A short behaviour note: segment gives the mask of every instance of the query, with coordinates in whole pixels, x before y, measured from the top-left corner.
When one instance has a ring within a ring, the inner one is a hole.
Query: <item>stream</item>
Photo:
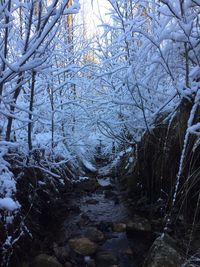
[[[55,228],[52,232],[52,237],[46,242],[47,246],[43,251],[47,254],[36,256],[31,267],[62,267],[60,266],[69,267],[140,267],[144,257],[146,242],[145,237],[139,238],[133,234],[133,236],[129,235],[128,226],[135,221],[133,214],[130,213],[126,202],[122,197],[121,189],[117,182],[114,178],[105,173],[105,167],[99,169],[98,173],[82,179],[73,186],[75,186],[71,196],[67,199],[70,199],[69,212],[61,226]],[[44,262],[49,261],[49,254],[53,263],[56,259],[56,265],[45,265]],[[141,220],[137,225],[141,226]]]
[[[76,204],[80,207],[80,212],[74,214],[64,222],[60,235],[60,239],[58,243],[70,238],[77,238],[81,236],[87,236],[87,232],[95,229],[103,234],[104,238],[98,244],[97,252],[94,256],[82,257],[72,256],[71,262],[73,262],[73,266],[82,267],[86,266],[105,267],[117,266],[118,267],[135,267],[137,266],[134,260],[133,253],[132,255],[130,240],[128,240],[125,229],[114,229],[116,228],[125,227],[130,218],[128,210],[120,197],[119,191],[115,184],[110,177],[97,177],[96,180],[99,186],[98,190],[91,193],[90,192],[85,194],[78,199]]]

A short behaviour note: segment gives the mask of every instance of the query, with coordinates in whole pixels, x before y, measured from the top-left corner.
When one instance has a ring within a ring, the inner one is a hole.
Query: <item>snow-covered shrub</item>
[[[5,157],[7,153],[9,148],[14,146],[15,147],[16,145],[7,142],[1,141],[0,144],[0,220],[2,224],[1,227],[2,234],[4,238],[0,242],[3,258],[2,260],[4,265],[7,258],[7,252],[12,249],[13,245],[19,237],[14,234],[9,228],[14,222],[14,221],[19,214],[21,205],[19,203],[15,198],[16,188],[16,182],[13,174],[10,169],[10,164],[6,161],[4,157]]]

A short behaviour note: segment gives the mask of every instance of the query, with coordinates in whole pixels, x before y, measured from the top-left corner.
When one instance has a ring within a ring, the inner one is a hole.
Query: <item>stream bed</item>
[[[83,262],[79,258],[79,267],[89,266],[94,267],[135,267],[137,266],[130,247],[133,246],[128,239],[126,234],[125,227],[126,223],[130,220],[129,212],[122,202],[117,189],[112,183],[109,177],[103,178],[96,178],[100,187],[96,192],[88,193],[80,197],[77,204],[80,208],[80,212],[67,219],[64,224],[59,238],[65,240],[68,238],[77,238],[85,235],[91,229],[99,231],[103,234],[104,238],[98,244],[97,254],[82,258]],[[122,229],[114,229],[121,226]]]
[[[139,219],[131,212],[127,205],[127,201],[121,196],[123,195],[120,187],[115,179],[99,172],[87,178],[81,179],[76,182],[72,191],[68,193],[66,199],[68,200],[66,212],[62,213],[63,219],[61,224],[56,225],[50,232],[44,245],[38,252],[31,262],[30,267],[123,267],[140,267],[149,248],[149,245],[146,239],[146,234],[141,235],[141,230],[144,234],[145,229],[149,230],[150,225],[144,220]],[[140,233],[136,236],[134,231],[138,227]]]

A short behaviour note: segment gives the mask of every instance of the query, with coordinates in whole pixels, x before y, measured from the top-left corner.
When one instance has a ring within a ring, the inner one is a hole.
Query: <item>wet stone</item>
[[[123,254],[129,247],[129,242],[127,238],[125,233],[123,231],[122,233],[118,233],[112,238],[111,239],[107,239],[103,245],[101,247],[105,252],[105,250],[109,251],[113,251],[111,252],[118,256],[122,253]]]
[[[178,267],[182,266],[183,260],[181,256],[177,250],[174,246],[174,243],[172,238],[165,234],[165,235],[162,236],[156,239],[153,244],[146,259],[145,260],[143,267]]]
[[[150,222],[145,218],[139,217],[140,216],[135,216],[134,219],[127,224],[127,233],[128,235],[141,234],[142,232],[144,233],[151,232],[152,229],[151,226]]]
[[[41,254],[37,256],[36,256],[33,261],[31,265],[31,267],[62,267],[61,263],[59,263],[57,259],[55,257],[47,255],[48,254]]]
[[[77,238],[71,239],[69,241],[69,246],[76,252],[81,255],[85,256],[89,255],[93,255],[96,251],[98,246],[93,242],[89,239],[85,237],[79,237],[81,238]]]
[[[70,262],[65,262],[64,267],[72,267],[72,263]]]
[[[85,261],[87,265],[87,267],[96,267],[95,260],[89,257],[88,258],[87,260],[85,256]]]
[[[116,232],[125,232],[126,230],[126,224],[124,223],[114,223],[113,227],[113,231]]]
[[[64,246],[58,246],[55,242],[53,245],[53,249],[54,253],[57,258],[58,259],[63,262],[66,261],[67,258],[69,257],[70,249],[68,245]]]
[[[92,241],[96,242],[100,242],[104,240],[104,234],[99,230],[95,227],[92,227],[88,228],[85,232],[85,236],[89,238]]]
[[[133,254],[133,252],[131,248],[128,248],[125,252],[127,255],[132,256]]]
[[[110,251],[99,251],[96,256],[96,263],[97,267],[109,267],[116,264],[118,261],[117,257]]]

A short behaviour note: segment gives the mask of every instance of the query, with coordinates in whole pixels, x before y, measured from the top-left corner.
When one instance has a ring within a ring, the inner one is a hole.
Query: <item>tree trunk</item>
[[[36,73],[34,70],[32,73],[32,77],[31,92],[30,96],[29,111],[30,111],[29,115],[28,132],[28,143],[29,151],[33,150],[32,149],[32,124],[33,124],[31,120],[32,120],[32,113],[33,109],[34,97],[35,81]]]
[[[19,77],[17,82],[17,86],[15,90],[12,102],[10,106],[10,114],[13,115],[14,115],[15,107],[16,102],[18,97],[21,90],[21,83],[23,80],[23,74],[21,73],[20,72]],[[8,118],[7,128],[6,133],[6,141],[10,141],[11,130],[12,128],[13,117],[11,116],[9,117]]]
[[[9,28],[10,27],[6,26],[5,30],[4,43],[4,50],[3,55],[5,60],[7,58],[8,48],[8,40]],[[3,60],[0,72],[0,78],[2,77],[3,73],[6,68],[6,65],[4,61]],[[0,105],[1,103],[1,98],[3,93],[3,89],[4,83],[0,83]],[[6,15],[5,18],[5,25],[7,25],[9,24],[10,19],[9,15]],[[10,13],[11,5],[11,0],[9,0],[8,3],[8,13]]]

